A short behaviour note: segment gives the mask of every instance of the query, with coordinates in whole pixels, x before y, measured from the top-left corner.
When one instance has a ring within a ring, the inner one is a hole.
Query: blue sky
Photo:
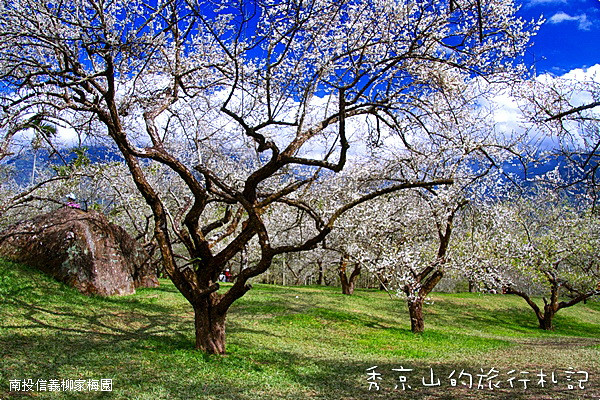
[[[575,68],[587,68],[596,64],[600,64],[600,0],[522,0],[520,14],[527,19],[538,18],[541,14],[546,19],[537,36],[533,38],[534,43],[525,59],[528,64],[534,63],[538,74],[549,72],[556,75],[561,75]]]

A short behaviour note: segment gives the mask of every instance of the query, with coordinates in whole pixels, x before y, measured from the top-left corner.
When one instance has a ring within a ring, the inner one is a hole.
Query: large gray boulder
[[[93,211],[84,211],[69,207],[63,207],[51,213],[38,216],[11,226],[0,234],[0,257],[38,268],[51,276],[76,288],[85,294],[95,294],[103,296],[133,294],[136,287],[157,287],[158,281],[155,273],[148,265],[146,252],[124,229],[110,222],[103,214]]]

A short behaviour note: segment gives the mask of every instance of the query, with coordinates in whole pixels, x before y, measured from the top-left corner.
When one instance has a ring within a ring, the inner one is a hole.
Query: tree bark
[[[317,285],[319,285],[319,286],[323,284],[323,277],[324,273],[323,268],[323,261],[319,260],[321,261],[317,261],[318,270],[318,274]]]
[[[197,303],[193,305],[195,317],[195,335],[196,339],[195,348],[210,354],[225,354],[225,326],[226,314],[219,313],[213,303],[214,299],[212,295],[206,297]]]
[[[346,271],[348,263],[348,258],[344,257],[340,262],[340,266],[338,270],[339,275],[342,288],[342,293],[346,295],[351,295],[354,293],[356,278],[360,275],[361,269],[360,264],[356,263],[350,277],[347,276]]]
[[[549,302],[544,298],[545,305],[543,311],[540,308],[526,293],[516,290],[509,286],[506,290],[506,294],[514,294],[524,299],[533,310],[537,318],[539,323],[539,327],[544,330],[554,330],[552,322],[553,318],[556,313],[561,307],[557,302],[557,294],[555,290],[552,291],[551,301]]]
[[[411,329],[413,333],[417,333],[419,334],[424,332],[423,302],[443,277],[443,271],[429,268],[428,271],[423,271],[419,278],[425,281],[419,281],[420,285],[419,289],[406,285],[403,289],[407,297],[407,302],[411,324]],[[422,275],[426,272],[432,275]]]
[[[420,297],[413,300],[410,300],[407,302],[408,306],[410,319],[411,323],[411,331],[416,334],[424,333],[423,301]]]
[[[544,307],[544,313],[538,315],[539,327],[544,330],[552,330],[554,329],[553,324],[553,318],[556,312],[557,311],[554,311],[552,306],[553,305],[549,304]]]
[[[355,284],[353,281],[349,281],[345,279],[341,279],[342,285],[342,293],[346,295],[352,295],[354,292]]]

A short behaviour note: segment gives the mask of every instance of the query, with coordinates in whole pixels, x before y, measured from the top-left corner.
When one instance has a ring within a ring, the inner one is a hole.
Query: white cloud
[[[588,18],[586,14],[581,14],[576,16],[572,16],[562,11],[560,11],[552,16],[549,20],[549,23],[554,24],[558,24],[563,22],[572,21],[578,21],[578,30],[588,30],[591,28],[592,24]]]
[[[489,100],[489,105],[493,110],[492,116],[496,131],[509,137],[526,136],[532,144],[536,143],[543,148],[555,147],[557,142],[546,133],[534,125],[529,124],[521,111],[528,106],[523,100],[513,96],[512,91],[508,89],[501,91]],[[593,102],[595,99],[589,90],[585,90],[583,84],[592,82],[600,85],[600,63],[587,68],[580,68],[574,69],[560,76],[549,74],[543,74],[536,77],[536,81],[549,85],[558,84],[557,88],[564,87],[568,96],[571,105],[575,107]],[[574,122],[570,127],[574,138],[579,130],[578,125]],[[593,112],[600,116],[600,107],[588,112]],[[569,91],[569,88],[581,88],[582,90]],[[526,81],[523,85],[529,85]]]
[[[588,68],[583,69],[581,68],[574,69],[570,71],[563,75],[564,78],[569,79],[581,81],[591,81],[595,82],[600,83],[600,64],[596,64]]]

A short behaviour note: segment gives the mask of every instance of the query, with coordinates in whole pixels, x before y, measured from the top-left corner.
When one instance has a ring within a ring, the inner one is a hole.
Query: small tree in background
[[[489,286],[503,289],[505,294],[512,294],[522,297],[535,313],[540,329],[553,330],[553,318],[559,310],[572,306],[600,294],[598,286],[600,279],[600,222],[597,213],[592,212],[589,203],[576,204],[573,199],[563,197],[554,190],[547,187],[538,187],[534,193],[527,195],[520,194],[494,203],[474,231],[478,245],[470,249],[472,264],[483,260],[485,267],[479,276],[487,280]],[[530,280],[544,292],[543,305],[538,305],[531,292],[524,284]]]

